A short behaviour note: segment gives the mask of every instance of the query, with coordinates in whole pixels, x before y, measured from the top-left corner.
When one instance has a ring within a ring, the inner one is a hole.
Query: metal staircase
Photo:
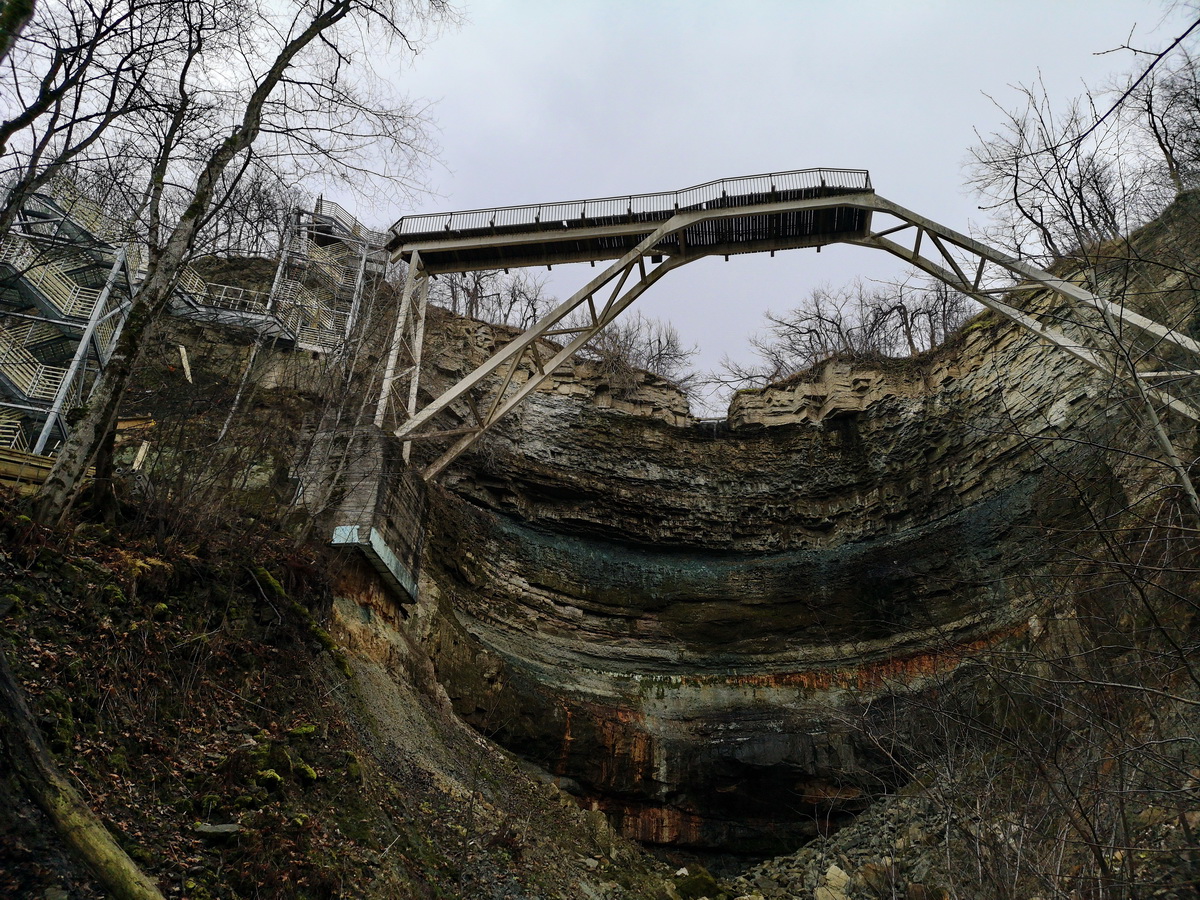
[[[319,198],[312,211],[297,211],[281,260],[281,283],[288,287],[279,295],[279,310],[294,310],[297,345],[302,349],[325,353],[340,352],[355,325],[363,299],[377,284],[386,270],[388,255],[384,249],[387,239],[386,233],[366,228],[338,204]]]
[[[103,229],[115,234],[118,227],[102,220],[100,212],[77,201],[66,203],[41,194],[29,197],[16,224],[0,245],[0,446],[42,453],[66,436],[65,414],[88,394],[109,360],[128,305],[130,282],[126,251],[94,233]]]
[[[25,285],[35,290],[47,314],[71,318],[89,318],[101,293],[100,289],[83,286],[72,277],[72,269],[66,260],[50,256],[41,251],[25,236],[13,233],[0,247],[0,261],[19,273]],[[75,266],[74,270],[79,271],[83,266]]]
[[[388,235],[365,228],[337,204],[319,200],[313,211],[295,210],[288,227],[274,283],[269,292],[209,283],[190,267],[180,275],[174,311],[188,317],[251,328],[265,337],[277,338],[298,348],[325,354],[340,353],[355,323],[363,296],[384,275],[389,257],[383,248]]]
[[[0,407],[0,448],[25,452],[28,448],[28,441],[23,424],[24,417],[19,411],[7,408]]]
[[[85,399],[113,352],[136,281],[143,275],[143,258],[136,242],[128,242],[128,225],[115,221],[68,182],[54,186],[54,195],[36,194],[26,200],[17,224],[0,244],[0,447],[42,453],[52,449],[66,434],[66,413]],[[260,334],[301,349],[327,354],[341,353],[356,321],[363,297],[384,274],[388,263],[385,233],[365,228],[339,205],[319,200],[312,211],[294,211],[271,291],[210,283],[191,267],[184,267],[176,287],[171,310],[187,317],[251,328]]]
[[[270,294],[238,286],[210,283],[188,265],[181,273],[176,287],[172,309],[177,315],[200,320],[250,328],[265,337],[295,341],[295,332],[284,319],[273,311]]]
[[[0,328],[0,377],[13,394],[22,400],[35,402],[42,401],[48,402],[54,399],[67,373],[66,367],[45,365],[29,349],[30,338],[34,333],[35,323],[28,323],[15,329]]]

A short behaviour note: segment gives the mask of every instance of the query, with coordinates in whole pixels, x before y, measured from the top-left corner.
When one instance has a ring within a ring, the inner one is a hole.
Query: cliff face
[[[737,396],[726,424],[678,423],[678,409],[653,382],[615,409],[602,385],[582,370],[535,394],[503,435],[460,463],[443,486],[432,489],[420,609],[416,615],[439,675],[460,714],[486,734],[548,770],[613,819],[627,835],[653,842],[763,850],[813,834],[863,807],[870,793],[893,780],[895,761],[883,747],[902,737],[927,691],[946,681],[972,654],[1021,632],[1037,604],[1027,585],[1049,560],[1047,531],[1082,527],[1085,512],[1067,487],[1083,477],[1098,497],[1120,493],[1105,458],[1080,437],[1102,438],[1104,389],[1081,365],[1011,328],[982,320],[951,346],[926,359],[869,366],[832,361],[798,383]]]
[[[1123,506],[1138,477],[1114,448],[1141,446],[1113,386],[1074,359],[1005,323],[983,315],[948,345],[923,358],[874,364],[831,361],[789,384],[737,395],[723,424],[692,421],[671,387],[648,377],[638,389],[618,397],[586,363],[560,373],[475,453],[461,459],[431,494],[420,603],[412,619],[458,712],[486,734],[552,773],[631,836],[653,842],[763,851],[819,832],[865,806],[871,793],[895,780],[897,762],[910,762],[925,696],[962,676],[963,664],[989,648],[1020,642],[1042,602],[1039,581],[1097,515]],[[451,320],[440,323],[429,390],[435,394],[490,350],[491,329]],[[1054,298],[1033,293],[1019,303],[1058,316],[1066,312]],[[1161,301],[1162,272],[1149,263],[1135,275]]]

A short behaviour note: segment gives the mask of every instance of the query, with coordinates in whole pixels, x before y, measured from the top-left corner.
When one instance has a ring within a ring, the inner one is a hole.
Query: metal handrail
[[[27,335],[19,332],[15,333],[0,327],[0,371],[29,399],[48,401],[53,399],[68,370],[63,367],[44,365],[25,348],[23,341]]]
[[[352,282],[357,273],[357,267],[352,264],[355,256],[343,243],[341,252],[317,244],[313,241],[305,239],[302,248],[303,255],[335,284],[345,283],[348,279]]]
[[[28,448],[28,440],[22,426],[23,417],[19,414],[15,414],[8,410],[0,409],[0,447],[25,452]]]
[[[27,282],[37,288],[64,316],[85,318],[90,315],[101,293],[100,289],[83,287],[75,282],[54,259],[38,253],[23,236],[10,233],[5,243],[0,246],[0,262],[6,263],[19,271]]]
[[[206,305],[236,311],[259,313],[267,313],[269,295],[264,292],[235,286],[207,283],[207,290],[204,296]]]
[[[335,201],[319,198],[315,206],[314,214],[332,219],[341,224],[348,234],[360,239],[373,246],[382,246],[387,241],[387,234],[364,226],[348,211]]]
[[[180,268],[177,278],[176,289],[190,294],[197,299],[203,298],[208,292],[208,282],[204,279],[191,266],[185,265]]]
[[[754,198],[747,203],[767,203],[777,196],[796,191],[823,189],[871,191],[871,184],[868,170],[815,168],[718,180],[677,191],[542,204],[406,216],[396,222],[390,231],[397,236],[480,230],[551,224],[566,227],[568,222],[585,222],[603,219],[634,221],[652,221],[669,218],[677,210],[706,208],[707,204],[734,198]]]

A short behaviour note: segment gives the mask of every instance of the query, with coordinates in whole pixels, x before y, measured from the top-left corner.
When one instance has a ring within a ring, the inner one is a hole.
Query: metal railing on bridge
[[[795,199],[810,191],[814,197],[872,190],[867,170],[815,168],[718,180],[676,191],[508,207],[406,216],[397,221],[391,232],[400,240],[449,232],[485,231],[495,233],[550,228],[589,227],[606,224],[665,221],[677,211],[769,203],[781,199]]]

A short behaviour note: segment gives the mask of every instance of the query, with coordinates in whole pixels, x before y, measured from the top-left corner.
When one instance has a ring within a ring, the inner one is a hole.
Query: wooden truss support
[[[1164,456],[1194,512],[1200,518],[1200,496],[1158,412],[1160,406],[1195,422],[1200,422],[1200,408],[1149,382],[1166,374],[1196,375],[1195,369],[1181,373],[1141,372],[1127,345],[1120,340],[1121,326],[1132,326],[1157,341],[1187,352],[1200,364],[1200,342],[1070,282],[1008,256],[882,198],[877,198],[873,208],[900,218],[903,224],[848,242],[884,250],[938,279],[1099,371],[1129,385]],[[1011,293],[1011,286],[992,292],[982,283],[989,263],[1012,276],[1060,294],[1079,306],[1098,313],[1104,327],[1091,333],[1107,335],[1109,347],[1097,349],[997,299],[996,293]],[[916,231],[911,249],[887,237],[910,228]],[[927,234],[940,259],[933,259],[921,254],[922,237]],[[962,263],[973,260],[973,278],[967,279]]]
[[[1124,381],[1143,382],[1136,370],[1124,371],[1100,352],[1083,344],[1060,330],[1045,324],[988,293],[977,289],[963,277],[957,266],[952,271],[900,244],[889,239],[873,235],[852,243],[884,250],[944,282],[952,288],[966,295],[1089,365],[1106,374]],[[1174,411],[1200,423],[1200,410],[1160,389],[1142,385],[1147,394]],[[1167,334],[1176,335],[1168,329]],[[1047,285],[1052,290],[1058,289]]]
[[[436,478],[456,458],[549,378],[590,340],[668,271],[682,265],[681,261],[667,260],[643,272],[629,289],[621,292],[631,273],[642,268],[635,262],[621,270],[617,285],[608,300],[594,318],[577,327],[568,326],[540,331],[543,338],[549,333],[572,336],[570,341],[548,359],[544,361],[535,341],[530,341],[507,359],[506,372],[484,412],[468,388],[454,394],[467,402],[473,422],[461,428],[417,434],[416,430],[429,416],[418,421],[417,416],[396,431],[397,436],[411,440],[456,435],[459,439],[424,472],[426,479]],[[526,361],[532,363],[533,370],[522,383],[513,386],[514,376]],[[450,401],[444,394],[437,402],[442,410]],[[496,373],[503,361],[490,367],[488,371]]]
[[[697,224],[747,213],[743,207],[680,210],[526,332],[504,346],[479,367],[417,413],[410,401],[410,417],[394,433],[405,441],[406,451],[412,440],[454,436],[460,439],[424,472],[426,479],[435,478],[459,455],[550,376],[666,272],[707,254],[689,249],[681,238],[678,253],[667,255],[654,248],[665,239]],[[848,206],[846,194],[833,198],[826,197],[755,204],[752,210],[756,216]],[[473,424],[423,430],[438,413],[460,400],[467,404]],[[393,338],[375,421],[382,428],[395,371],[399,337]],[[481,413],[474,395],[502,367],[507,367],[499,389]],[[541,339],[571,335],[569,343],[545,362],[536,345]],[[536,374],[509,394],[513,378],[525,359],[532,361]],[[492,245],[519,240],[519,236],[495,236],[459,241],[464,248],[476,243]],[[397,324],[397,335],[401,334],[401,322],[406,320],[412,287],[407,281]],[[567,317],[587,303],[588,323],[579,326]],[[617,282],[606,303],[597,310],[596,295],[613,281]],[[420,246],[411,249],[409,278],[420,263]],[[646,256],[666,255],[666,260],[647,269]],[[409,396],[415,396],[415,382],[420,372],[412,371]],[[639,276],[630,290],[621,293],[633,272]]]
[[[969,237],[938,224],[907,209],[873,194],[865,205],[873,210],[891,215],[903,221],[902,225],[873,233],[864,240],[852,240],[848,242],[891,250],[874,240],[910,228],[917,229],[913,250],[904,249],[898,256],[909,261],[924,259],[920,254],[922,234],[928,235],[939,251],[943,267],[948,266],[953,273],[952,287],[965,293],[979,294],[986,289],[982,282],[986,267],[991,264],[1022,281],[1051,290],[1081,305],[1112,316],[1123,325],[1131,326],[1200,358],[1200,342],[1057,276],[1001,252]],[[974,268],[974,276],[969,279],[951,249],[958,250]],[[1007,293],[1011,285],[1001,289]]]

